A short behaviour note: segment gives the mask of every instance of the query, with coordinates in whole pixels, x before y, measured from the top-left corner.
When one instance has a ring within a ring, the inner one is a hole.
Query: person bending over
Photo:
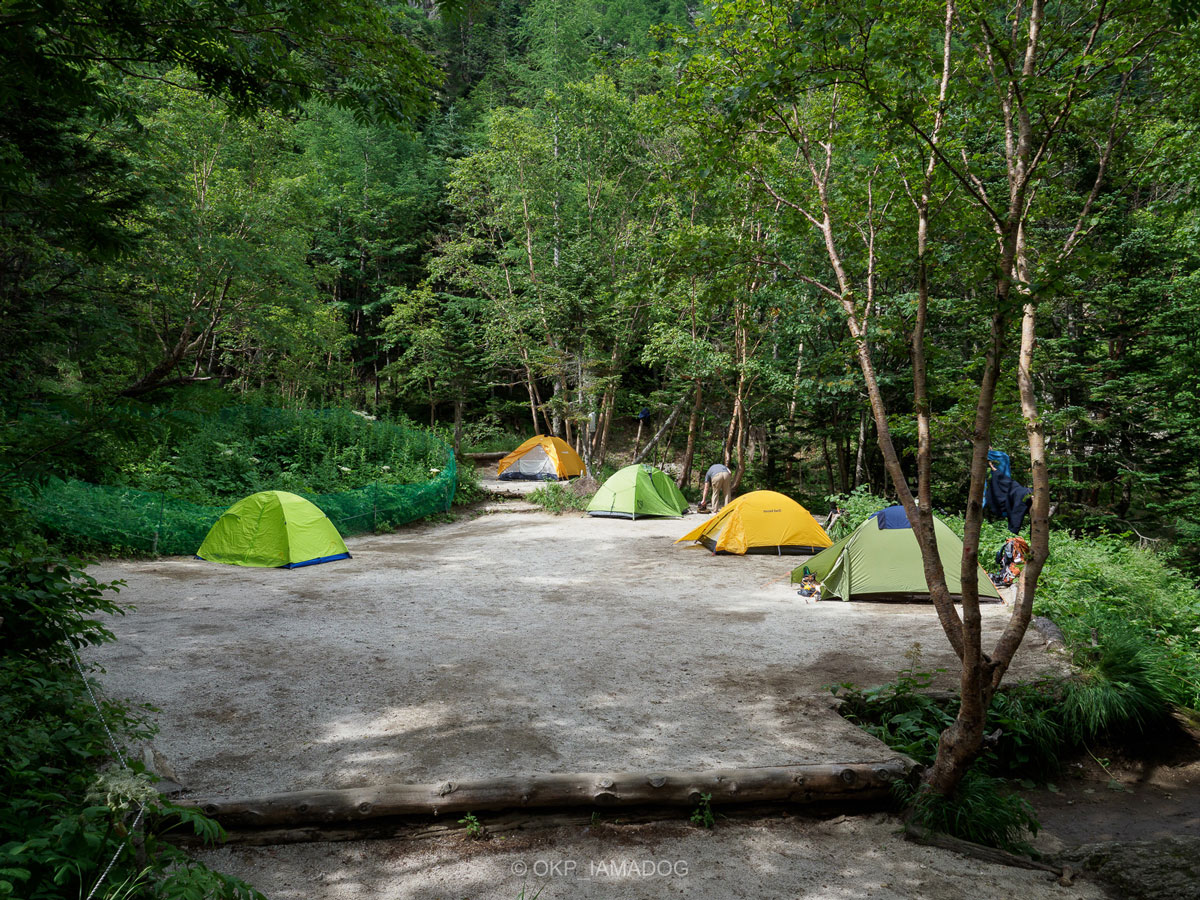
[[[706,473],[700,504],[700,510],[706,510],[711,492],[713,512],[717,512],[730,502],[732,486],[731,470],[725,465],[718,463],[711,466]]]

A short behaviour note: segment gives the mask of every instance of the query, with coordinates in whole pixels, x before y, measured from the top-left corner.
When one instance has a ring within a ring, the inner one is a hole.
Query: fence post
[[[377,494],[378,482],[372,482],[372,533],[377,533]]]

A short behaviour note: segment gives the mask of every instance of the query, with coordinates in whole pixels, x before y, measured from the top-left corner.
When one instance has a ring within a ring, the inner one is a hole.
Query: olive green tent
[[[636,464],[622,469],[607,479],[594,496],[587,509],[588,514],[593,516],[627,518],[634,519],[647,516],[670,517],[680,517],[687,511],[688,503],[669,476],[660,470],[648,465]]]
[[[213,526],[197,552],[198,557],[205,560],[251,567],[280,567],[295,568],[351,557],[338,531],[319,508],[305,498],[283,491],[263,491],[240,500],[226,511]]]
[[[877,512],[849,535],[816,555],[792,572],[792,582],[800,582],[807,569],[824,585],[822,597],[846,600],[929,600],[929,595],[919,545],[902,507],[896,506]],[[961,597],[961,568],[962,542],[949,527],[935,517],[934,526],[938,549],[950,593],[957,599]],[[978,568],[978,589],[980,598],[1001,599],[987,574]]]

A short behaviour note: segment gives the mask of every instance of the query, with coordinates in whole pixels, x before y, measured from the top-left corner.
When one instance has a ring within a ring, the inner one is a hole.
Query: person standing
[[[717,512],[731,501],[732,481],[731,470],[720,462],[711,466],[706,472],[700,505],[701,510],[705,508],[711,491],[712,496],[713,512]],[[718,496],[723,498],[718,504]]]

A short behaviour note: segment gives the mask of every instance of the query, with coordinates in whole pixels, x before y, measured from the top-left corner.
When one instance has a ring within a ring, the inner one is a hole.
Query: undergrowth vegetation
[[[309,494],[335,493],[374,484],[410,484],[428,481],[446,465],[446,447],[429,433],[348,410],[286,410],[255,406],[227,407],[217,415],[206,417],[176,415],[149,435],[140,435],[136,444],[123,442],[116,452],[121,461],[114,475],[119,482],[144,490],[161,492],[197,503],[219,503],[261,490],[276,489]]]
[[[343,536],[389,530],[417,519],[447,512],[453,502],[469,503],[481,496],[473,473],[457,466],[449,448],[434,432],[344,409],[278,409],[256,403],[225,404],[208,410],[195,401],[152,415],[130,413],[97,429],[88,443],[64,425],[61,443],[76,445],[71,464],[59,471],[75,478],[30,476],[12,488],[38,527],[65,552],[87,555],[193,554],[212,525],[231,503],[261,490],[283,490],[309,497],[330,519]],[[76,433],[87,424],[75,421]]]
[[[154,734],[148,711],[103,698],[94,684],[95,704],[73,650],[114,639],[95,616],[123,612],[112,598],[120,583],[100,584],[82,571],[78,562],[65,562],[39,548],[11,544],[0,556],[0,798],[0,898],[31,900],[77,900],[84,897],[161,898],[165,900],[261,900],[261,895],[239,880],[208,870],[161,837],[175,822],[210,843],[220,838],[220,827],[193,810],[178,807],[161,798],[133,747]],[[15,512],[7,510],[6,521],[20,521]],[[110,730],[121,752],[109,741]]]
[[[549,482],[542,486],[537,488],[526,495],[529,501],[543,507],[548,511],[558,514],[568,511],[582,511],[586,509],[591,499],[591,495],[579,495],[559,482]]]
[[[914,825],[1013,850],[1027,849],[1024,837],[1038,829],[1033,810],[1005,781],[1055,778],[1063,761],[1101,742],[1112,745],[1135,742],[1170,726],[1171,706],[1200,707],[1200,592],[1161,555],[1134,546],[1120,536],[1084,538],[1053,532],[1050,557],[1040,581],[1034,612],[1052,620],[1065,634],[1073,668],[1070,677],[1004,686],[996,695],[988,714],[988,746],[952,799],[943,799],[905,785],[898,789]],[[910,653],[911,665],[892,683],[865,689],[846,684],[834,689],[843,699],[843,713],[893,748],[926,765],[936,757],[938,736],[955,719],[958,698],[926,692],[936,673],[922,671],[919,644]],[[982,537],[983,547],[999,547],[1009,535],[1003,528],[988,522]],[[948,516],[943,519],[961,535],[962,521]]]

